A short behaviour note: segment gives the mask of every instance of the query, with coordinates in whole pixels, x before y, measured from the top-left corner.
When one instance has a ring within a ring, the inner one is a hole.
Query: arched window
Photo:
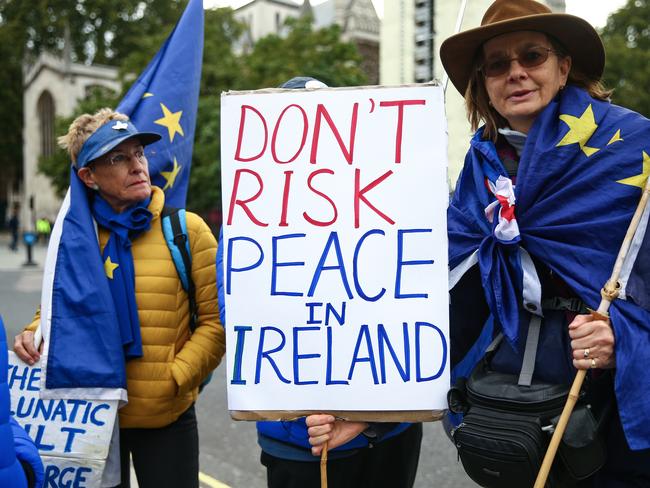
[[[40,155],[44,157],[49,157],[54,153],[55,147],[55,129],[54,125],[55,121],[55,110],[53,97],[48,91],[44,91],[39,98],[37,105],[37,108],[39,120],[41,141],[40,151]]]

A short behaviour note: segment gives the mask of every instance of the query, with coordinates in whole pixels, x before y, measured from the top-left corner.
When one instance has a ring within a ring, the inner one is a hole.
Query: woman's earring
[[[559,89],[560,91],[564,89],[565,87],[565,85],[560,85]]]
[[[98,184],[94,183],[92,186],[92,189],[96,191],[100,190],[99,189],[99,188]]]

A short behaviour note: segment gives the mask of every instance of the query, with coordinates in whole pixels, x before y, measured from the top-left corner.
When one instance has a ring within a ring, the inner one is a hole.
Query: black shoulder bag
[[[451,412],[463,414],[463,421],[451,434],[464,468],[470,478],[483,487],[506,488],[524,488],[533,486],[551,437],[568,396],[570,385],[546,383],[533,378],[538,341],[542,318],[533,314],[529,328],[520,375],[496,372],[491,369],[490,362],[503,337],[500,333],[489,347],[484,357],[469,377],[452,388],[447,396]],[[596,420],[584,389],[568,424],[546,488],[570,486],[592,475],[605,463],[605,447],[598,433],[606,412],[598,414],[600,422]]]

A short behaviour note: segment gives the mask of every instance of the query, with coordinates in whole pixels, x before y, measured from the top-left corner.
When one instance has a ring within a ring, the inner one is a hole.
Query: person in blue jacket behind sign
[[[327,466],[329,484],[337,488],[393,487],[408,488],[413,486],[417,471],[422,435],[422,424],[396,423],[337,422],[338,437],[332,436]],[[269,488],[320,488],[320,447],[311,448],[306,420],[302,418],[294,421],[257,421],[258,443],[261,448],[261,462],[267,469],[267,481]],[[222,234],[217,255],[217,277],[221,322],[227,328],[224,290]],[[310,77],[295,77],[281,85],[280,88],[311,89],[326,87],[324,83]],[[314,415],[307,418],[324,423],[329,416]]]
[[[10,414],[10,398],[7,380],[8,362],[7,345],[4,326],[0,316],[0,488],[39,488],[43,486],[44,470],[38,451],[33,442],[22,428]]]

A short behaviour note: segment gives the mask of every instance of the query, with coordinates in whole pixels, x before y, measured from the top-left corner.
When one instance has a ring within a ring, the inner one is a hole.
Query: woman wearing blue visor
[[[46,342],[43,357],[47,388],[63,390],[75,388],[92,392],[105,391],[107,397],[129,402],[119,410],[121,477],[121,487],[129,487],[129,465],[131,456],[140,488],[198,487],[198,434],[194,406],[201,383],[218,364],[225,350],[225,336],[218,319],[215,274],[216,241],[205,222],[196,214],[186,213],[186,229],[192,261],[191,278],[195,285],[196,315],[190,313],[190,299],[183,288],[162,229],[161,215],[165,206],[165,192],[151,184],[145,146],[160,140],[159,134],[139,131],[124,115],[105,108],[93,115],[85,114],[77,118],[59,141],[68,152],[72,162],[71,189],[54,229],[52,239],[58,242],[51,308],[47,314],[45,303],[32,324],[16,338],[14,349],[21,358],[32,365],[41,356],[34,344],[34,333],[40,322]]]

